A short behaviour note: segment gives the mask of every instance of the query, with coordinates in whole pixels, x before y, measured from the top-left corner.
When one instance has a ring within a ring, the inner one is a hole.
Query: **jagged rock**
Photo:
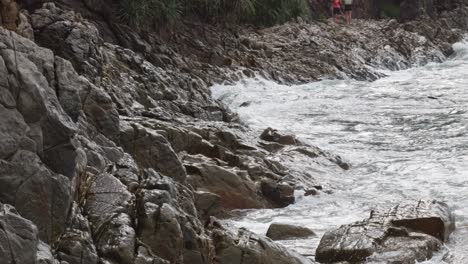
[[[36,254],[39,241],[38,240],[38,231],[34,224],[30,221],[21,217],[11,205],[4,204],[0,203],[0,263],[2,264],[17,263],[32,264],[36,263]]]
[[[121,127],[121,143],[124,149],[134,157],[139,166],[146,168],[153,168],[168,176],[169,176],[180,182],[184,181],[186,177],[186,172],[184,167],[167,140],[154,130],[147,128],[135,123],[126,123],[122,122]]]
[[[268,229],[266,236],[272,239],[273,240],[286,240],[290,239],[307,237],[311,236],[315,236],[314,232],[308,228],[292,225],[277,223],[272,223]]]
[[[72,11],[66,11],[59,8],[54,3],[50,2],[44,4],[42,8],[36,10],[31,16],[31,23],[35,31],[41,32],[34,37],[42,46],[50,48],[58,55],[71,61],[77,70],[81,73],[85,73],[91,76],[96,76],[98,69],[97,61],[101,60],[98,45],[100,43],[99,32],[95,26],[87,21],[83,20],[81,16],[76,14]]]
[[[97,264],[98,260],[98,256],[96,250],[91,234],[91,229],[88,220],[82,214],[77,204],[74,204],[72,208],[71,215],[68,225],[68,229],[64,233],[58,242],[56,248],[58,260],[71,264],[79,264],[83,263],[92,264]]]
[[[218,228],[213,231],[212,237],[213,237],[216,249],[216,255],[217,263],[224,264],[248,264],[252,263],[261,264],[309,264],[313,262],[303,257],[297,253],[289,250],[267,238],[256,235],[244,229],[240,229],[237,235],[232,234],[222,229]]]
[[[322,238],[316,252],[316,260],[323,263],[330,263],[342,261],[358,262],[367,260],[373,263],[372,261],[390,263],[388,262],[409,263],[430,259],[435,251],[439,250],[442,244],[454,229],[454,218],[447,204],[435,201],[406,201],[386,211],[372,211],[370,218],[363,221],[343,226],[336,230],[327,232]]]
[[[212,247],[207,235],[203,231],[201,224],[197,218],[197,213],[193,201],[193,195],[191,191],[167,177],[158,176],[155,172],[150,170],[145,172],[147,178],[143,186],[148,189],[141,190],[137,202],[138,206],[137,211],[139,226],[138,224],[137,234],[140,240],[153,252],[158,256],[171,262],[179,261],[182,263],[209,263],[210,256],[212,255]]]

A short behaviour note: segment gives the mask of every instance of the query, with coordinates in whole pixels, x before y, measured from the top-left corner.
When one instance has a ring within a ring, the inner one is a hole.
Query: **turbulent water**
[[[468,42],[454,44],[456,55],[441,64],[431,64],[402,71],[387,72],[388,76],[374,82],[360,82],[352,80],[327,80],[299,86],[286,86],[259,79],[249,79],[232,86],[213,86],[213,95],[221,99],[240,115],[241,119],[255,129],[261,130],[269,126],[298,135],[300,139],[342,156],[354,166],[348,172],[319,175],[321,181],[332,186],[333,194],[323,194],[313,197],[303,197],[299,191],[297,203],[282,209],[245,211],[237,218],[230,221],[236,226],[243,227],[264,235],[270,223],[275,222],[297,224],[312,228],[319,236],[303,240],[280,241],[285,245],[307,255],[313,255],[321,237],[325,231],[368,217],[370,209],[378,205],[392,205],[401,200],[431,198],[445,201],[452,206],[456,215],[457,229],[441,254],[432,259],[429,263],[444,263],[442,259],[448,255],[457,264],[468,264]],[[308,164],[300,164],[306,169]]]

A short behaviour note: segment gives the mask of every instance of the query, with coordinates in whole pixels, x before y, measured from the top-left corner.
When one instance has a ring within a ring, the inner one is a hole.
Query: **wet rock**
[[[309,189],[311,190],[306,190],[304,194],[306,196],[314,196],[319,194],[318,190],[314,189]]]
[[[256,235],[244,229],[240,229],[237,236],[219,228],[214,230],[212,234],[216,248],[216,258],[218,263],[225,264],[231,263],[242,264],[248,264],[252,263],[261,264],[301,264],[312,263],[312,262],[293,251],[288,250],[282,246],[274,242],[267,238]]]
[[[21,217],[16,211],[13,206],[0,203],[0,262],[5,264],[10,263],[18,263],[31,264],[36,263],[36,254],[39,241],[38,240],[38,231],[34,224],[30,221]]]
[[[329,263],[342,261],[357,262],[366,260],[370,261],[385,262],[413,263],[431,258],[434,252],[438,250],[454,229],[454,218],[447,204],[435,201],[406,201],[388,210],[372,211],[370,218],[363,221],[343,226],[336,230],[328,232],[323,236],[316,252],[316,260],[323,263]]]
[[[302,238],[311,236],[315,236],[314,232],[308,228],[293,225],[277,223],[272,223],[269,228],[266,234],[266,236],[272,239],[273,240],[285,240],[298,238]]]
[[[272,180],[268,179],[264,179],[261,183],[261,188],[262,194],[270,200],[278,207],[284,207],[290,204],[294,203],[295,199],[294,194],[294,187],[286,183],[278,183]]]
[[[267,141],[274,142],[285,145],[297,145],[298,143],[297,139],[292,135],[283,135],[279,134],[277,130],[270,128],[268,128],[264,130],[260,136],[260,139]]]

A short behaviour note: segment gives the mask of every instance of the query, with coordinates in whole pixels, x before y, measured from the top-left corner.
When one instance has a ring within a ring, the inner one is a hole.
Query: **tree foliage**
[[[283,23],[297,17],[303,17],[309,14],[309,8],[307,0],[120,0],[120,16],[122,20],[131,25],[142,27],[150,27],[156,24],[170,24],[182,18],[195,16],[209,22],[224,21],[242,23],[249,23],[261,25],[271,25],[279,23]]]

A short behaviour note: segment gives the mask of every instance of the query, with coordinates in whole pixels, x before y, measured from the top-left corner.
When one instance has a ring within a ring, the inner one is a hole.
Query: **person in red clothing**
[[[341,0],[331,0],[332,2],[332,12],[336,23],[340,22],[339,21],[339,17],[341,13]]]

